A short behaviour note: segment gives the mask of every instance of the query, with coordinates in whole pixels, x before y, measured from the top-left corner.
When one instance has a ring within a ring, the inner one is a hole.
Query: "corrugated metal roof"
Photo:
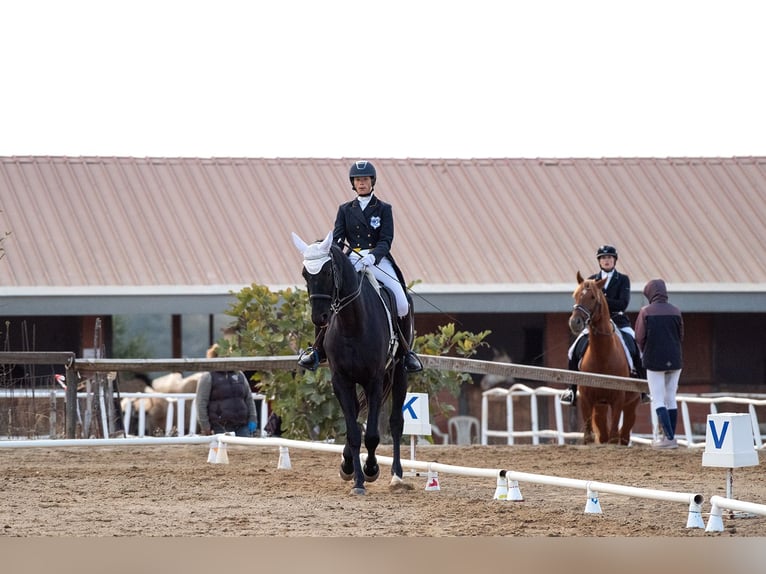
[[[613,243],[620,252],[619,268],[631,276],[635,290],[651,277],[661,276],[674,286],[726,284],[726,289],[766,291],[766,157],[731,158],[473,159],[410,159],[372,158],[378,172],[377,195],[394,206],[396,229],[393,251],[408,280],[419,280],[431,291],[533,291],[572,285],[576,271],[594,272],[596,246]],[[271,286],[302,285],[299,255],[290,242],[291,230],[308,240],[321,238],[332,228],[338,204],[354,197],[346,175],[353,159],[277,158],[0,157],[0,229],[13,233],[3,243],[7,253],[0,264],[0,294],[30,289],[133,288],[155,292],[216,287],[234,288],[254,282]]]

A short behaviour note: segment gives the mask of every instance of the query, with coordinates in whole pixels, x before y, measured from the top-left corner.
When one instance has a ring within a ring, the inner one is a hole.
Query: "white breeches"
[[[677,409],[677,404],[676,395],[680,377],[681,370],[661,371],[646,370],[646,375],[651,401],[651,408],[656,411],[656,409],[663,406],[669,409]]]
[[[407,315],[409,311],[409,304],[404,289],[397,276],[392,264],[388,258],[384,256],[377,265],[375,265],[370,268],[376,279],[393,293],[396,301],[398,317],[403,317]],[[362,256],[368,254],[370,250],[362,250],[359,252],[352,251],[349,256],[353,264]]]
[[[633,359],[627,345],[622,337],[619,338],[627,358],[629,369],[632,370],[637,367],[633,363]],[[571,361],[575,346],[579,340],[581,338],[589,332],[586,326],[576,338],[569,348],[568,351],[568,357]],[[633,339],[635,339],[635,335],[634,330],[630,327],[623,327],[620,331],[630,334]]]

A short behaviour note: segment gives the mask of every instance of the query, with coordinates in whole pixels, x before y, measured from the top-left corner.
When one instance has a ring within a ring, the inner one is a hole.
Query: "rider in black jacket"
[[[378,198],[373,192],[377,177],[375,168],[370,161],[355,161],[349,170],[349,179],[356,198],[339,206],[333,232],[333,241],[342,247],[347,246],[350,250],[348,254],[358,271],[369,268],[377,280],[391,291],[396,299],[398,336],[403,352],[404,365],[407,372],[418,372],[423,368],[416,354],[412,352],[405,334],[408,330],[409,304],[406,294],[403,276],[390,251],[394,236],[394,222],[392,206]],[[317,328],[315,343],[301,354],[298,363],[304,368],[314,371],[324,359],[323,343],[323,332]]]
[[[615,247],[611,245],[602,245],[597,249],[596,256],[599,263],[600,271],[588,277],[595,280],[607,278],[604,290],[612,320],[622,336],[631,362],[631,375],[640,378],[644,378],[640,355],[635,339],[635,334],[626,311],[630,301],[630,295],[631,285],[629,276],[616,270],[616,265],[618,258],[618,253]],[[587,346],[588,340],[587,328],[578,337],[569,349],[569,370],[579,370],[579,363]],[[562,404],[575,405],[577,385],[571,385],[560,399]],[[642,402],[648,402],[648,398],[642,393]]]

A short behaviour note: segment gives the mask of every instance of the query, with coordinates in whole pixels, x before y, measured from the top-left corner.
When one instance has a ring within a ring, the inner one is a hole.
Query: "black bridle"
[[[360,296],[364,279],[360,278],[357,289],[344,297],[340,295],[342,287],[342,275],[337,267],[335,256],[331,248],[330,253],[331,266],[330,270],[333,281],[333,290],[332,294],[322,293],[309,293],[309,301],[316,299],[321,300],[331,300],[330,308],[333,314],[337,314],[344,308]]]
[[[579,302],[573,306],[573,313],[579,313],[585,316],[585,323],[589,328],[590,331],[594,333],[599,333],[599,331],[591,328],[592,318],[600,309],[602,302],[598,296],[594,298],[595,304],[593,309],[591,309]],[[591,287],[584,287],[580,293],[580,300],[583,296]],[[602,334],[607,334],[614,331],[614,327],[612,324],[612,330],[601,333]],[[610,324],[611,326],[611,319]]]

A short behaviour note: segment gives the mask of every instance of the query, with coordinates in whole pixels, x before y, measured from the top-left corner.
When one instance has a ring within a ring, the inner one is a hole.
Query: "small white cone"
[[[498,500],[508,500],[508,482],[506,477],[504,473],[500,473],[498,474],[496,490],[494,494],[493,499]]]
[[[512,501],[522,501],[524,500],[519,487],[518,481],[512,480],[508,482],[508,487],[507,500]]]
[[[226,443],[222,442],[219,439],[218,444],[216,457],[215,464],[229,464],[229,462]]]
[[[425,488],[426,491],[440,491],[440,486],[438,478],[438,472],[434,471],[428,470],[427,475],[427,480]]]
[[[212,441],[211,440],[207,461],[207,463],[215,463],[217,455],[218,449],[218,443],[217,439]]]
[[[705,529],[706,532],[720,532],[724,530],[723,525],[721,508],[715,505],[711,506],[711,512],[708,521],[707,526]]]
[[[693,501],[690,504],[686,528],[705,528],[704,522],[702,518],[701,511],[701,505]]]
[[[279,449],[280,455],[279,453],[278,469],[283,469],[288,470],[292,469],[290,460],[288,447],[284,446],[280,446]]]
[[[586,504],[585,511],[586,515],[588,513],[601,514],[602,512],[597,492],[592,491],[588,488],[587,494],[588,498]]]

